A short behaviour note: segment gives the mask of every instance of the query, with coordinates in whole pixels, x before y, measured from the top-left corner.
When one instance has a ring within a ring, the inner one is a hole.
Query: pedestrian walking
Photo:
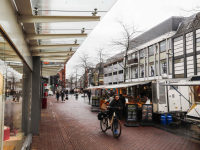
[[[59,95],[59,91],[57,91],[56,94],[57,102],[58,102],[60,94]]]
[[[62,101],[64,100],[65,102],[64,97],[64,93],[65,92],[61,91],[61,95]]]
[[[17,102],[19,102],[20,96],[20,94],[17,90],[16,94]]]
[[[89,90],[87,94],[89,99],[89,104],[90,102],[91,94],[91,90]]]

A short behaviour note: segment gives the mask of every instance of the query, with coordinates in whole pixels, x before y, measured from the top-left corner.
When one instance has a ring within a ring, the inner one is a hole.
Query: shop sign
[[[152,104],[143,104],[142,107],[142,120],[140,124],[140,125],[145,126],[153,126],[152,116],[153,108]]]
[[[136,122],[137,120],[137,114],[138,110],[137,112],[138,108],[137,104],[127,104],[126,107],[126,111],[127,115],[126,113],[127,119],[127,121],[132,121]]]
[[[93,96],[92,99],[92,107],[100,107],[100,102],[99,97],[97,97]]]

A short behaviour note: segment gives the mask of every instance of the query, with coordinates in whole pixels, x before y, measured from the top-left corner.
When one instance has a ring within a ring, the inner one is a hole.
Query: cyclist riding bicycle
[[[112,107],[110,108],[117,107],[118,108],[115,112],[117,117],[120,119],[120,110],[124,109],[123,108],[123,106],[120,100],[119,101],[119,96],[118,95],[114,95],[114,100],[112,100],[112,101],[109,105],[108,107],[107,105],[107,108]],[[109,128],[111,128],[110,125],[113,123],[111,122],[111,124],[109,120],[110,118],[111,121],[112,117],[114,110],[113,109],[109,109],[108,113],[109,117],[109,119],[108,118],[109,124],[108,122],[109,126]],[[115,132],[117,135],[118,132],[116,128]]]

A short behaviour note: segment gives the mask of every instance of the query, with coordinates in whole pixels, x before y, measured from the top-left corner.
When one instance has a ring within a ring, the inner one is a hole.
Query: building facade
[[[134,46],[135,44],[134,49],[128,51],[128,62],[127,60],[128,71],[126,75],[126,82],[134,82],[150,80],[166,78],[172,78],[172,41],[172,36],[175,35],[180,23],[182,22],[183,18],[181,17],[171,17],[158,25],[145,32],[139,36],[134,39],[133,40]]]
[[[104,85],[112,84],[116,84],[123,83],[124,81],[124,74],[123,76],[124,70],[123,60],[124,58],[124,52],[122,52],[108,59],[107,60],[103,68],[104,76]]]
[[[173,77],[176,78],[187,78],[193,75],[200,75],[200,12],[189,17],[183,19],[183,20],[176,34],[173,36],[172,41],[173,62],[172,64],[173,72]]]

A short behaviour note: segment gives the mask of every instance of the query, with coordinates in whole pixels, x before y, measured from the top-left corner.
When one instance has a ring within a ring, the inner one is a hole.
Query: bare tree
[[[100,81],[99,80],[100,79],[100,75],[104,74],[103,73],[103,64],[105,63],[106,59],[110,58],[109,57],[109,53],[108,50],[104,49],[106,48],[101,46],[98,48],[96,48],[97,55],[94,57],[94,62],[97,62],[97,66],[96,66],[98,70],[98,84],[98,86]]]
[[[82,68],[84,71],[84,81],[83,88],[85,89],[87,87],[86,83],[87,79],[85,78],[87,78],[87,74],[89,70],[89,67],[90,69],[93,65],[91,58],[87,52],[85,51],[81,51],[83,52],[79,55],[80,61],[80,66],[79,64],[80,68]],[[85,91],[84,93],[84,98],[85,96]]]
[[[128,70],[127,65],[128,59],[128,55],[127,55],[129,50],[135,48],[139,41],[136,41],[135,38],[138,34],[139,31],[137,31],[135,26],[136,25],[132,24],[133,25],[127,24],[121,21],[117,21],[120,25],[122,29],[122,33],[121,31],[120,36],[118,39],[112,39],[112,45],[119,47],[122,52],[123,50],[125,54],[124,59],[124,67],[123,65],[124,71],[124,83],[126,80],[126,75]]]
[[[68,79],[68,84],[69,84],[71,89],[72,89],[72,85],[73,87],[75,77],[74,76],[72,72]]]

